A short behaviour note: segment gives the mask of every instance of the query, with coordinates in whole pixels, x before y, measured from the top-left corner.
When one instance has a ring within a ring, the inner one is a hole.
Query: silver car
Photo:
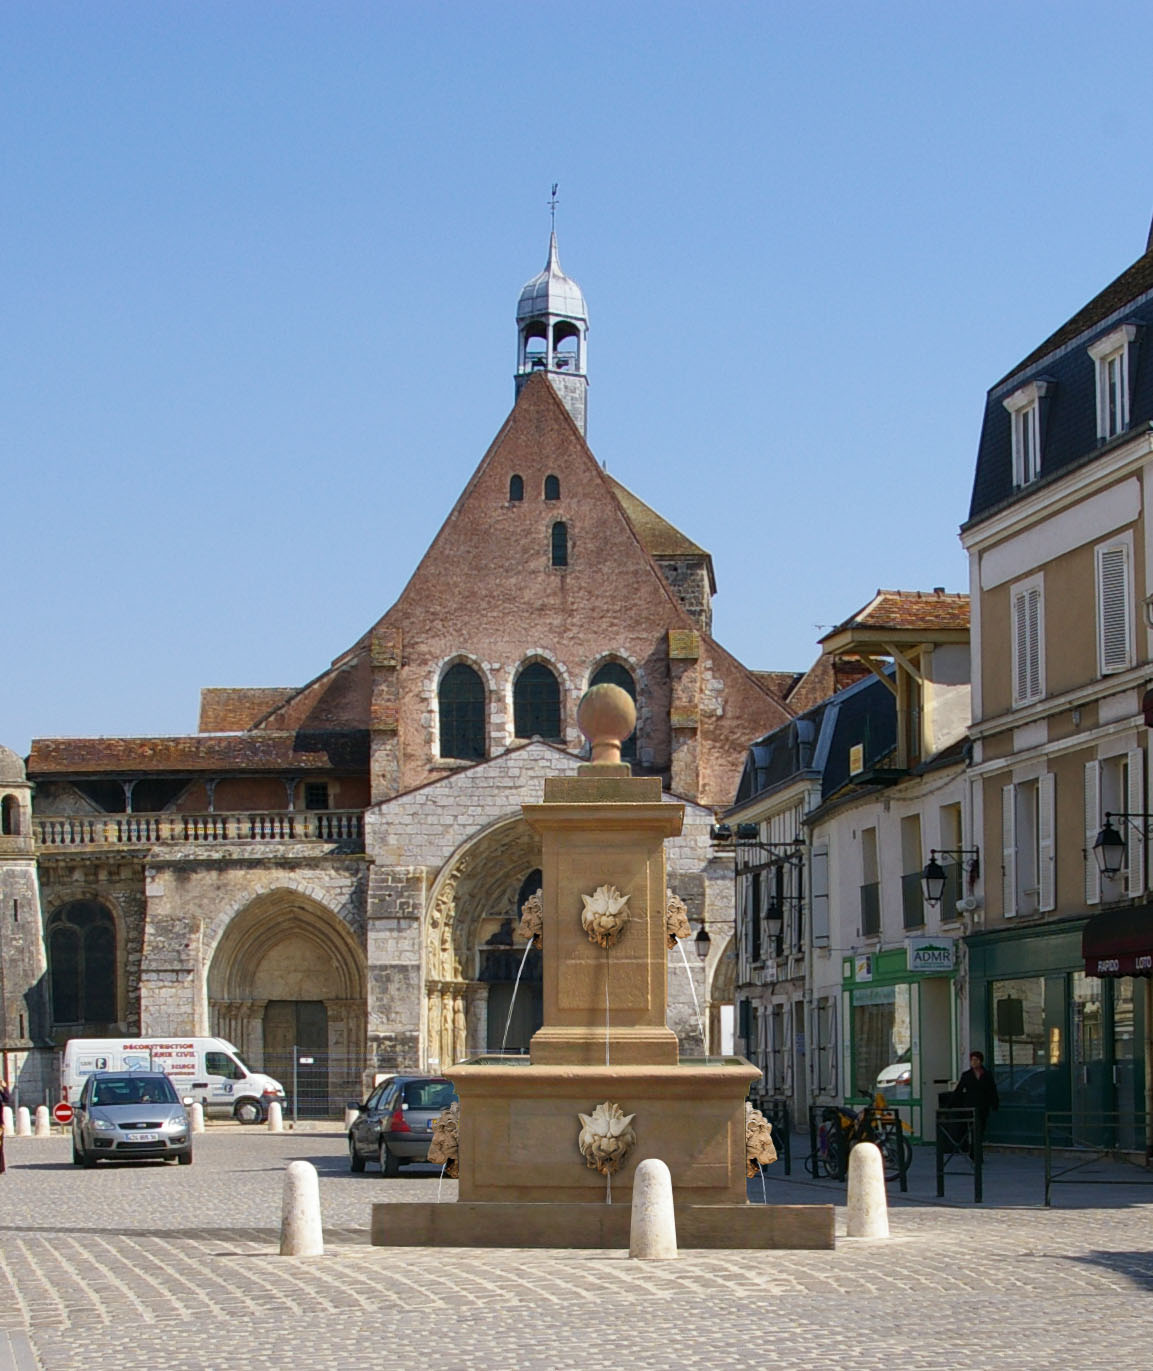
[[[176,1159],[180,1165],[190,1165],[193,1159],[190,1126],[187,1112],[168,1077],[160,1072],[97,1072],[87,1078],[75,1109],[72,1125],[73,1163],[90,1169],[101,1160]]]

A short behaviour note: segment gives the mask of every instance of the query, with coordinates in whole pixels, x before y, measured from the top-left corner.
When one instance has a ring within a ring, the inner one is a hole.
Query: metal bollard
[[[293,1161],[286,1169],[283,1193],[280,1250],[281,1256],[322,1256],[324,1249],[317,1169],[307,1161]]]

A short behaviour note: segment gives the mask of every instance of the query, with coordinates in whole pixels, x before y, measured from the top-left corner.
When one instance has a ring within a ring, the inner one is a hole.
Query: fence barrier
[[[978,1111],[971,1107],[938,1106],[937,1114],[935,1148],[937,1197],[943,1198],[945,1194],[945,1174],[949,1166],[958,1166],[961,1174],[973,1174],[974,1203],[983,1203],[983,1130]]]
[[[1044,1117],[1045,1207],[1051,1207],[1051,1191],[1054,1184],[1153,1184],[1147,1116],[1144,1112],[1101,1111],[1047,1111]],[[1146,1174],[1146,1180],[1135,1180],[1131,1177],[1083,1175],[1085,1168],[1106,1160],[1125,1164]],[[1067,1164],[1054,1167],[1054,1152],[1066,1154]],[[1067,1160],[1070,1153],[1077,1160]]]

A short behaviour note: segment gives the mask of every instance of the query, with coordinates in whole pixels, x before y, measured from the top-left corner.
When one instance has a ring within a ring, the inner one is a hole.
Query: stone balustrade
[[[39,850],[99,847],[148,847],[170,844],[211,844],[297,842],[355,843],[363,851],[363,811],[314,810],[223,813],[158,813],[49,816],[32,817],[34,843]]]

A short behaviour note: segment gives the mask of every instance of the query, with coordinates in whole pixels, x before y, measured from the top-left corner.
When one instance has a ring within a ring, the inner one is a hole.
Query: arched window
[[[116,994],[117,977],[115,925],[111,914],[101,903],[82,899],[64,906],[53,915],[48,925],[48,952],[53,1021],[58,1025],[107,1025],[117,1021]]]
[[[514,687],[514,731],[517,738],[540,737],[556,741],[561,740],[561,709],[560,688],[556,677],[549,667],[539,662],[532,662],[517,677]]]
[[[446,758],[481,760],[486,754],[485,688],[478,671],[463,663],[457,663],[447,671],[441,681],[439,690],[440,755]]]
[[[547,501],[556,501],[560,499],[560,484],[557,476],[551,474],[546,477],[544,485],[544,499]]]
[[[551,566],[556,567],[568,567],[568,547],[567,524],[559,521],[553,524],[551,531]]]
[[[515,474],[510,477],[509,490],[509,502],[518,502],[523,501],[524,495],[524,484],[523,479],[519,474]]]
[[[599,667],[590,680],[590,687],[601,684],[611,684],[619,686],[626,691],[635,703],[637,698],[635,681],[629,670],[618,662],[610,661]],[[637,747],[636,730],[622,743],[621,752],[622,762],[635,760]]]
[[[0,834],[13,836],[20,835],[20,807],[18,798],[11,794],[6,794],[0,802]]]

